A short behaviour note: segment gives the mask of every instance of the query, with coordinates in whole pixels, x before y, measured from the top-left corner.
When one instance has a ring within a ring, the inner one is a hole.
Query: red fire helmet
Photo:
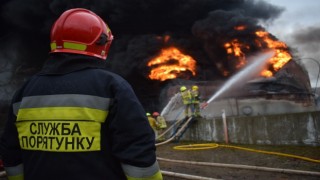
[[[153,116],[158,116],[161,115],[157,112],[153,112]]]
[[[97,15],[91,11],[84,9],[80,8],[76,8],[65,11],[56,21],[53,26],[51,30],[51,53],[57,53],[61,52],[70,53],[80,54],[97,57],[105,60],[107,56],[113,37],[111,31],[106,23]]]

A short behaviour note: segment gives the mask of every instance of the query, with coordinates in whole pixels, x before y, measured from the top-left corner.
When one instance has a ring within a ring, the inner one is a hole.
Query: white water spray
[[[273,50],[272,52],[269,52],[257,55],[257,56],[250,58],[252,63],[247,66],[233,76],[216,92],[207,102],[207,104],[208,104],[222,94],[227,90],[245,80],[249,77],[253,75],[255,75],[259,73],[265,65],[268,59],[269,60],[274,54]]]
[[[164,108],[161,113],[161,116],[163,116],[167,114],[169,112],[176,108],[175,106],[180,102],[177,101],[180,101],[181,95],[180,97],[180,93],[176,93],[170,100],[166,106]]]

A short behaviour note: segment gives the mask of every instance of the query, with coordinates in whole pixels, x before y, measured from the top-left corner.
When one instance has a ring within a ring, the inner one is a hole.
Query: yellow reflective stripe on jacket
[[[12,167],[5,167],[5,170],[8,177],[8,180],[22,180],[24,179],[23,172],[23,164],[19,164],[19,165]]]
[[[34,120],[90,120],[100,122],[104,122],[108,114],[108,111],[106,111],[95,109],[80,107],[47,107],[45,108],[33,108],[19,109],[18,115],[17,117],[17,121]]]
[[[157,160],[154,164],[148,167],[138,167],[126,164],[121,164],[124,172],[128,180],[162,180],[162,176]]]
[[[20,175],[12,176],[8,176],[8,180],[24,180],[24,175],[22,174]]]
[[[139,178],[131,177],[127,176],[127,180],[162,180],[163,179],[162,175],[160,171],[159,171],[152,176],[143,178]]]

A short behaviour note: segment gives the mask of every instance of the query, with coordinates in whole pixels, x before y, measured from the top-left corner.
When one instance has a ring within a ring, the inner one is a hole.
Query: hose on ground
[[[187,161],[167,159],[159,157],[157,159],[161,161],[167,161],[171,162],[198,165],[211,166],[229,168],[234,168],[252,170],[258,170],[263,171],[283,173],[292,174],[303,175],[320,176],[320,172],[316,172],[299,170],[286,169],[254,166],[245,165],[229,164],[218,163],[202,162]],[[187,145],[175,146],[174,149],[179,150],[202,150],[211,149],[215,148],[220,147],[232,148],[242,150],[267,154],[283,156],[304,160],[312,162],[320,163],[320,160],[313,159],[306,157],[282,153],[266,151],[229,145],[221,145],[214,143],[205,143],[203,144],[191,144]],[[162,171],[164,175],[178,177],[186,179],[202,180],[213,179],[208,177],[196,176],[166,171]],[[157,146],[162,145],[170,142],[182,132],[186,128],[188,124],[192,119],[192,117],[187,120],[177,132],[169,139],[163,142],[155,144]],[[170,127],[170,129],[180,122],[180,120]],[[170,130],[168,130],[162,134],[164,134]]]
[[[235,164],[230,164],[218,163],[204,162],[186,161],[181,160],[177,160],[162,158],[158,157],[157,160],[161,161],[165,161],[169,162],[178,163],[189,164],[194,165],[211,166],[215,167],[232,168],[242,169],[251,170],[256,170],[272,172],[283,173],[292,174],[303,175],[320,176],[320,172],[307,171],[288,169],[275,168],[256,166],[243,165]]]
[[[168,161],[170,162],[181,163],[199,165],[210,166],[230,168],[234,168],[252,170],[256,170],[272,172],[285,173],[290,174],[305,175],[320,176],[320,172],[316,172],[299,170],[287,169],[275,168],[255,166],[243,165],[218,163],[202,162],[187,161],[167,159],[159,157],[157,159],[161,161]],[[229,145],[221,145],[214,143],[207,143],[203,144],[193,144],[187,145],[175,146],[174,149],[179,150],[202,150],[215,148],[220,147],[232,148],[236,149],[243,150],[260,153],[275,155],[289,157],[303,160],[318,163],[320,163],[320,160],[313,159],[311,158],[294,155],[276,152],[265,151],[242,147]],[[212,178],[204,177],[178,173],[165,171],[161,171],[164,175],[178,177],[186,179],[203,180],[215,180]],[[182,132],[187,128],[188,123],[192,120],[191,116],[172,137],[165,141],[156,144],[156,147],[170,142]],[[177,121],[169,128],[158,137],[159,138],[166,134],[170,130],[176,125],[184,119],[181,119]]]
[[[276,152],[267,151],[254,149],[241,147],[237,146],[227,145],[221,145],[214,143],[205,143],[203,144],[194,144],[177,146],[173,147],[173,149],[178,150],[200,150],[211,149],[219,147],[223,147],[236,149],[248,151],[253,152],[261,153],[266,154],[275,155],[299,159],[316,163],[320,163],[320,160],[318,160],[306,157],[289,154]]]

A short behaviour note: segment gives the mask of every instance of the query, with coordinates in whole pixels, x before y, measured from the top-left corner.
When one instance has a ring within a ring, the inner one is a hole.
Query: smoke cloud
[[[301,58],[304,64],[308,70],[310,79],[313,86],[319,85],[318,81],[320,70],[320,51],[319,53],[320,45],[320,26],[317,27],[315,26],[311,27],[308,27],[300,29],[294,33],[293,32],[292,39],[292,43],[294,48],[298,43],[299,47],[296,47],[300,53]]]
[[[320,48],[320,26],[318,27],[309,27],[302,29],[301,29],[293,34],[293,40],[294,44],[298,44],[302,46],[303,53],[304,52],[306,52],[306,54],[318,54],[314,57],[320,57],[319,51],[318,51]]]
[[[110,69],[127,79],[145,105],[157,100],[161,87],[165,86],[168,82],[153,81],[147,78],[150,70],[146,65],[149,60],[157,55],[163,47],[175,46],[185,53],[197,60],[197,76],[193,80],[211,80],[223,78],[223,71],[235,72],[234,63],[226,62],[227,56],[222,44],[236,37],[253,47],[245,53],[255,53],[258,49],[250,39],[253,32],[258,29],[264,30],[260,22],[269,22],[275,19],[283,12],[282,8],[269,4],[264,1],[248,0],[141,0],[97,0],[93,1],[77,0],[57,0],[53,1],[47,0],[6,0],[0,5],[1,11],[1,20],[2,27],[0,31],[1,35],[0,47],[1,76],[0,80],[1,86],[0,96],[5,99],[11,96],[15,88],[24,81],[26,77],[38,71],[48,55],[49,49],[49,34],[52,25],[62,12],[68,9],[78,7],[90,9],[102,17],[110,27],[115,37],[110,52],[108,59]],[[248,27],[245,31],[235,31],[234,26],[244,25]],[[302,40],[308,37],[301,35],[297,35]],[[166,35],[171,38],[165,40]]]

